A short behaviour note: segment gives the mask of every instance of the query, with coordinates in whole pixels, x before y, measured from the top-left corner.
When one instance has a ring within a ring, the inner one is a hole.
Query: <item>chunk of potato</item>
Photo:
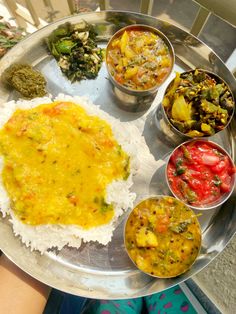
[[[156,235],[145,227],[142,227],[136,234],[136,243],[138,247],[157,247],[158,245],[158,243]]]
[[[125,53],[125,51],[129,38],[129,36],[127,32],[125,31],[122,36],[121,39],[120,47],[121,51],[121,53]]]
[[[128,59],[125,57],[124,57],[120,60],[122,60],[122,63],[124,67],[128,66]]]
[[[133,50],[128,47],[126,47],[124,53],[125,55],[128,59],[132,59],[135,55],[133,51],[131,51]]]
[[[199,137],[204,136],[204,133],[200,132],[197,130],[192,130],[186,133],[185,134],[191,137]]]
[[[170,67],[171,63],[170,62],[170,58],[168,57],[162,57],[161,63],[162,67]]]
[[[136,66],[137,67],[129,68],[127,69],[124,76],[126,78],[124,79],[129,79],[135,75],[136,75],[138,71],[138,67]]]
[[[182,95],[175,99],[175,100],[172,107],[172,116],[174,120],[181,121],[186,121],[191,120],[192,116],[192,110],[191,103],[187,103],[183,95]]]
[[[176,72],[176,76],[173,83],[171,87],[166,94],[165,97],[168,97],[170,100],[175,94],[176,90],[180,84],[181,81],[180,74],[179,72]]]
[[[148,270],[149,266],[149,261],[143,258],[142,256],[138,255],[135,262],[136,262],[137,266],[142,270],[144,271]]]
[[[111,44],[113,48],[121,46],[120,45],[120,40],[119,39],[115,39],[112,43],[113,44]]]
[[[209,134],[210,135],[214,134],[214,130],[210,125],[205,123],[201,123],[201,130],[205,133]]]

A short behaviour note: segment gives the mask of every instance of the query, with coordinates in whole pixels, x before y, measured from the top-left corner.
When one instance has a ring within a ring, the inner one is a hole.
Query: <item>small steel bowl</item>
[[[167,79],[171,73],[173,69],[175,61],[174,49],[172,45],[169,40],[162,32],[155,28],[147,25],[139,24],[133,24],[135,25],[130,25],[123,28],[116,32],[110,39],[107,46],[106,50],[106,54],[105,61],[110,81],[112,85],[113,91],[115,95],[122,104],[123,107],[129,108],[133,111],[139,111],[139,109],[144,110],[148,108],[151,104],[155,97],[159,88]],[[160,84],[158,84],[151,88],[146,90],[135,90],[124,86],[120,83],[116,81],[110,71],[109,65],[108,64],[107,59],[109,48],[114,40],[118,38],[123,33],[128,30],[134,30],[136,29],[146,31],[150,31],[160,37],[166,45],[168,47],[172,63],[171,62],[171,67],[169,72]]]
[[[167,184],[168,184],[169,189],[173,195],[175,197],[183,202],[189,207],[195,210],[208,210],[220,207],[223,203],[225,203],[232,193],[234,189],[236,181],[236,176],[234,172],[232,172],[230,185],[230,189],[228,192],[222,193],[220,197],[216,200],[207,204],[192,205],[183,199],[178,196],[173,190],[169,181],[168,172],[168,166],[170,162],[170,160],[173,154],[181,147],[188,144],[193,144],[196,142],[205,143],[209,143],[212,148],[216,148],[219,152],[228,157],[232,168],[234,168],[234,163],[231,157],[226,150],[219,145],[212,141],[210,141],[206,139],[193,139],[185,142],[179,145],[174,149],[170,155],[166,164],[165,175]]]
[[[163,105],[163,103],[161,103],[157,108],[157,109],[155,113],[155,121],[158,128],[165,137],[165,138],[171,142],[176,143],[180,143],[189,139],[196,138],[208,138],[212,135],[198,136],[190,136],[182,132],[175,126],[173,124],[170,120]],[[233,102],[234,106],[229,114],[229,118],[226,125],[224,126],[222,130],[217,131],[214,135],[222,131],[227,128],[228,124],[229,125],[234,114],[235,106],[235,102],[233,93],[230,88],[229,86],[221,77],[214,73],[210,71],[202,69],[197,69],[200,72],[204,72],[206,73],[214,79],[215,79],[216,83],[223,83],[226,85],[231,97],[232,97]],[[168,85],[165,91],[164,96],[164,98],[166,94],[172,86],[174,82],[174,78]],[[182,76],[188,73],[195,72],[196,69],[193,70],[187,71],[180,74]]]
[[[129,257],[136,267],[143,272],[151,276],[158,278],[171,278],[179,276],[189,270],[195,262],[199,255],[201,247],[202,235],[200,224],[195,213],[185,204],[181,201],[171,196],[161,195],[155,195],[147,198],[138,203],[129,214],[124,227],[124,242],[127,253]],[[165,231],[163,231],[163,215],[157,210],[163,210],[163,205],[166,209],[165,214],[169,220]],[[148,208],[147,201],[158,206],[156,207]],[[176,220],[176,213],[180,213],[180,220]],[[150,238],[150,232],[154,236],[157,242]],[[161,204],[160,208],[157,203],[163,201],[167,202]],[[153,220],[153,215],[161,219]],[[175,218],[171,219],[174,216],[171,214],[175,214]],[[166,212],[168,207],[169,214]]]

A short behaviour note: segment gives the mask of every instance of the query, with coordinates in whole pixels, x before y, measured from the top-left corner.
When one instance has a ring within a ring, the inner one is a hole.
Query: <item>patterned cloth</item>
[[[83,310],[81,314],[137,314],[141,313],[160,314],[197,314],[196,310],[195,310],[190,302],[179,286],[175,286],[163,292],[140,298],[125,300],[116,300],[112,301],[104,300],[90,300],[88,299]]]

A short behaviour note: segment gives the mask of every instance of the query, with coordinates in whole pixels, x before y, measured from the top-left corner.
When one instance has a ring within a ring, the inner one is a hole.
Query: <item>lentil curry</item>
[[[197,257],[201,244],[201,232],[199,223],[193,211],[177,199],[167,196],[151,198],[145,200],[138,204],[131,213],[127,221],[125,228],[125,244],[129,255],[139,269],[154,276],[165,278],[178,276],[189,269]]]
[[[86,229],[110,222],[114,214],[113,206],[106,203],[106,188],[113,180],[126,179],[129,175],[129,157],[122,149],[113,136],[112,130],[109,124],[98,117],[88,115],[84,109],[78,105],[70,102],[54,102],[48,104],[44,104],[28,110],[17,109],[0,132],[0,152],[4,158],[4,166],[2,174],[3,182],[11,200],[13,213],[24,223],[31,225],[51,224],[78,225]]]

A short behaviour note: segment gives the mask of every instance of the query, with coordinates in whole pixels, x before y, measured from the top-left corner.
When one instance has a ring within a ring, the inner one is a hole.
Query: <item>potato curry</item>
[[[197,257],[201,244],[201,232],[199,223],[194,212],[178,200],[168,196],[153,198],[147,199],[138,204],[131,213],[127,221],[125,228],[125,244],[129,255],[139,269],[154,276],[165,278],[178,276],[189,269]]]
[[[11,206],[14,213],[23,223],[31,225],[51,224],[78,225],[86,229],[110,222],[114,214],[113,205],[106,203],[106,188],[113,180],[126,179],[129,175],[129,157],[123,150],[114,137],[110,125],[99,117],[88,115],[82,107],[74,103],[57,101],[26,110],[18,109],[0,131],[0,152],[4,159],[4,166],[2,174],[3,183],[11,201]]]
[[[169,49],[165,43],[158,35],[151,31],[144,29],[140,26],[129,30],[125,30],[122,35],[116,38],[109,43],[107,50],[107,55],[106,59],[109,71],[117,82],[129,89],[141,91],[151,89],[161,84],[169,74],[171,70],[173,61],[171,57]]]

